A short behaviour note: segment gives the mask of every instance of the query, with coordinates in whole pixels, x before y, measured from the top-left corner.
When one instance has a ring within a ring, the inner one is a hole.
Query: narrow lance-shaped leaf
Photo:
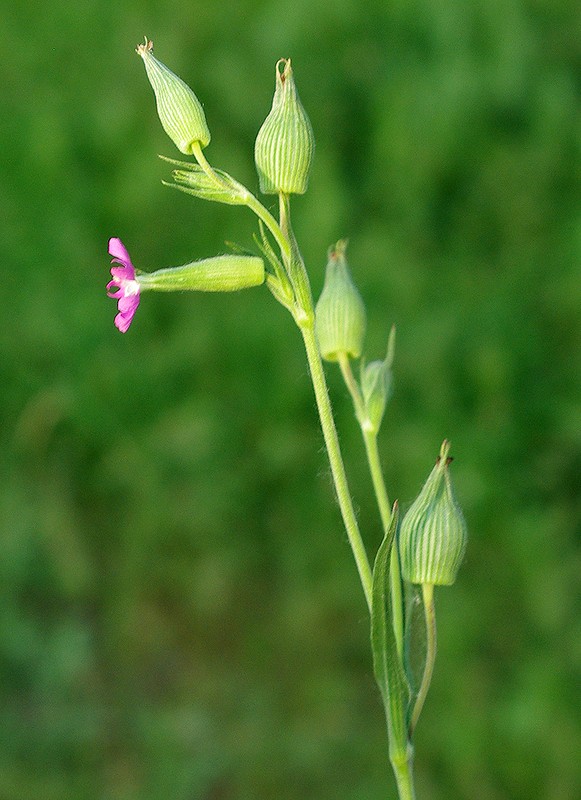
[[[390,525],[378,550],[373,568],[371,623],[371,642],[375,677],[382,695],[386,714],[390,748],[390,752],[406,752],[409,746],[407,735],[407,714],[410,696],[410,689],[397,650],[394,631],[389,586],[389,567],[391,550],[393,545],[398,521],[398,508],[396,503],[393,508]]]
[[[251,193],[227,173],[218,169],[213,170],[214,175],[209,175],[204,169],[197,164],[175,160],[160,156],[165,161],[180,168],[172,171],[172,176],[174,183],[163,181],[164,185],[174,188],[201,199],[233,205],[245,205]]]

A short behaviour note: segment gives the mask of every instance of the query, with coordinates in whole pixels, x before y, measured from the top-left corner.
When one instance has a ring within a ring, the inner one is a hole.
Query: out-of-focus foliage
[[[371,800],[393,796],[381,705],[372,677],[366,611],[334,500],[298,333],[264,288],[233,296],[146,295],[126,336],[113,327],[114,303],[105,297],[108,237],[121,236],[139,268],[160,268],[225,251],[224,239],[250,245],[254,222],[247,210],[199,202],[160,186],[168,170],[155,154],[178,155],[156,119],[152,92],[133,48],[147,33],[161,59],[192,85],[205,107],[213,141],[206,152],[212,163],[254,188],[253,139],[270,107],[276,59],[291,56],[300,93],[318,143],[309,193],[294,203],[294,224],[318,293],[328,245],[349,235],[349,261],[369,314],[367,358],[382,357],[390,324],[398,324],[394,398],[388,407],[381,442],[390,494],[407,508],[432,466],[444,435],[454,443],[454,481],[471,531],[467,557],[455,587],[437,592],[440,649],[434,680],[416,737],[419,800],[571,800],[581,792],[580,671],[581,475],[581,19],[577,0],[337,0],[162,3],[58,0],[53,5],[5,4],[2,13],[0,148],[0,250],[2,275],[0,485],[0,794],[4,800],[299,800]],[[372,553],[382,538],[355,422],[336,371],[328,372],[364,536]]]

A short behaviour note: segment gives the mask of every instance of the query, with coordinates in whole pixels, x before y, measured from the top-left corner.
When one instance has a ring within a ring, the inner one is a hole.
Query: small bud
[[[361,389],[365,414],[365,418],[360,421],[365,428],[376,433],[381,425],[387,403],[393,393],[393,381],[392,368],[395,339],[395,328],[393,327],[390,333],[386,358],[382,361],[377,360],[361,367]]]
[[[136,51],[143,59],[149,81],[155,93],[158,115],[165,131],[182,153],[191,155],[193,151],[192,145],[197,141],[203,149],[209,144],[211,138],[202,106],[188,85],[152,55],[153,43],[146,38],[145,43],[138,46]]]
[[[451,459],[448,455],[450,448],[449,442],[444,441],[436,464],[419,494],[402,521],[399,537],[399,548],[403,578],[415,584],[451,585],[454,581],[465,552],[467,536],[466,524],[461,511],[454,497],[448,469]]]
[[[272,108],[258,133],[255,145],[255,160],[259,177],[260,189],[263,194],[276,194],[280,192],[288,194],[304,194],[306,190],[315,146],[313,131],[308,117],[300,101],[295,85],[290,59],[280,59],[276,66],[276,83]]]
[[[158,270],[152,273],[137,273],[136,278],[141,291],[151,290],[158,291],[190,291],[229,292],[261,285],[265,279],[265,269],[263,260],[258,257],[233,254],[228,254],[220,256],[204,259],[177,267]]]
[[[357,358],[361,355],[366,325],[366,313],[363,301],[351,278],[345,254],[348,241],[342,240],[329,250],[324,286],[315,310],[315,326],[320,351],[323,358],[329,361],[337,361],[342,353],[349,358]]]

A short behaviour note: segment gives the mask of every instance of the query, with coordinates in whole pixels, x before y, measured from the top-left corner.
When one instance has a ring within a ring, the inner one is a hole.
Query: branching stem
[[[290,257],[291,249],[288,237],[285,236],[280,226],[276,220],[272,215],[249,190],[246,190],[247,194],[246,199],[246,204],[266,226],[269,229],[277,243],[286,261]],[[204,154],[199,142],[195,141],[192,145],[193,154],[200,166],[208,176],[212,180],[219,186],[223,186],[223,182],[220,177],[208,162]]]
[[[342,354],[339,358],[339,364],[344,381],[351,395],[355,410],[356,417],[360,425],[373,486],[384,532],[388,530],[391,519],[391,507],[385,484],[378,447],[378,432],[372,426],[365,412],[364,403],[359,386],[353,374],[350,362],[346,355]],[[390,585],[394,630],[398,655],[402,658],[403,648],[403,634],[404,628],[402,586],[397,541],[395,541],[391,551],[390,564]]]
[[[315,336],[314,327],[310,325],[301,327],[317,404],[320,420],[338,500],[344,523],[356,563],[368,607],[371,608],[372,577],[370,564],[364,547],[354,510],[341,453],[323,368]]]

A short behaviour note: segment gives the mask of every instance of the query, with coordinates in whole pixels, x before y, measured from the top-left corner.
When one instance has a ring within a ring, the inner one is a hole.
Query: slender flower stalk
[[[296,244],[291,224],[289,195],[280,191],[279,202],[281,229],[288,238],[291,246],[291,263],[289,267],[290,278],[297,296],[297,306],[294,315],[303,338],[320,420],[338,501],[351,548],[355,559],[367,605],[371,610],[372,580],[372,571],[359,529],[340,447],[319,347],[315,333],[315,314],[309,278]],[[293,245],[296,253],[294,265],[292,261]]]
[[[355,514],[341,452],[323,368],[312,326],[302,326],[301,331],[304,342],[312,380],[322,429],[338,500],[346,530],[356,563],[368,607],[371,608],[372,573]]]
[[[437,650],[437,633],[434,600],[434,585],[429,583],[422,584],[422,595],[424,610],[426,630],[426,660],[422,679],[411,715],[409,727],[409,735],[411,739],[419,718],[431,683]]]
[[[286,258],[290,258],[291,247],[287,237],[286,237],[281,229],[280,225],[272,215],[263,205],[258,199],[247,190],[247,195],[245,199],[245,203],[267,227],[274,237],[282,253]],[[200,166],[204,171],[219,187],[222,183],[219,176],[209,163],[204,154],[200,143],[194,142],[192,145],[192,153]]]
[[[384,532],[388,531],[391,521],[391,508],[382,469],[378,446],[378,432],[376,428],[369,424],[361,391],[353,374],[349,359],[343,353],[338,360],[343,378],[352,398],[357,419],[359,420],[371,477]],[[401,659],[403,651],[404,625],[403,602],[401,579],[401,573],[396,543],[391,549],[389,578],[390,584],[394,631],[398,653]]]
[[[413,776],[413,756],[404,756],[403,758],[394,760],[392,757],[392,765],[396,779],[398,790],[400,800],[415,800],[416,796],[414,787]]]

